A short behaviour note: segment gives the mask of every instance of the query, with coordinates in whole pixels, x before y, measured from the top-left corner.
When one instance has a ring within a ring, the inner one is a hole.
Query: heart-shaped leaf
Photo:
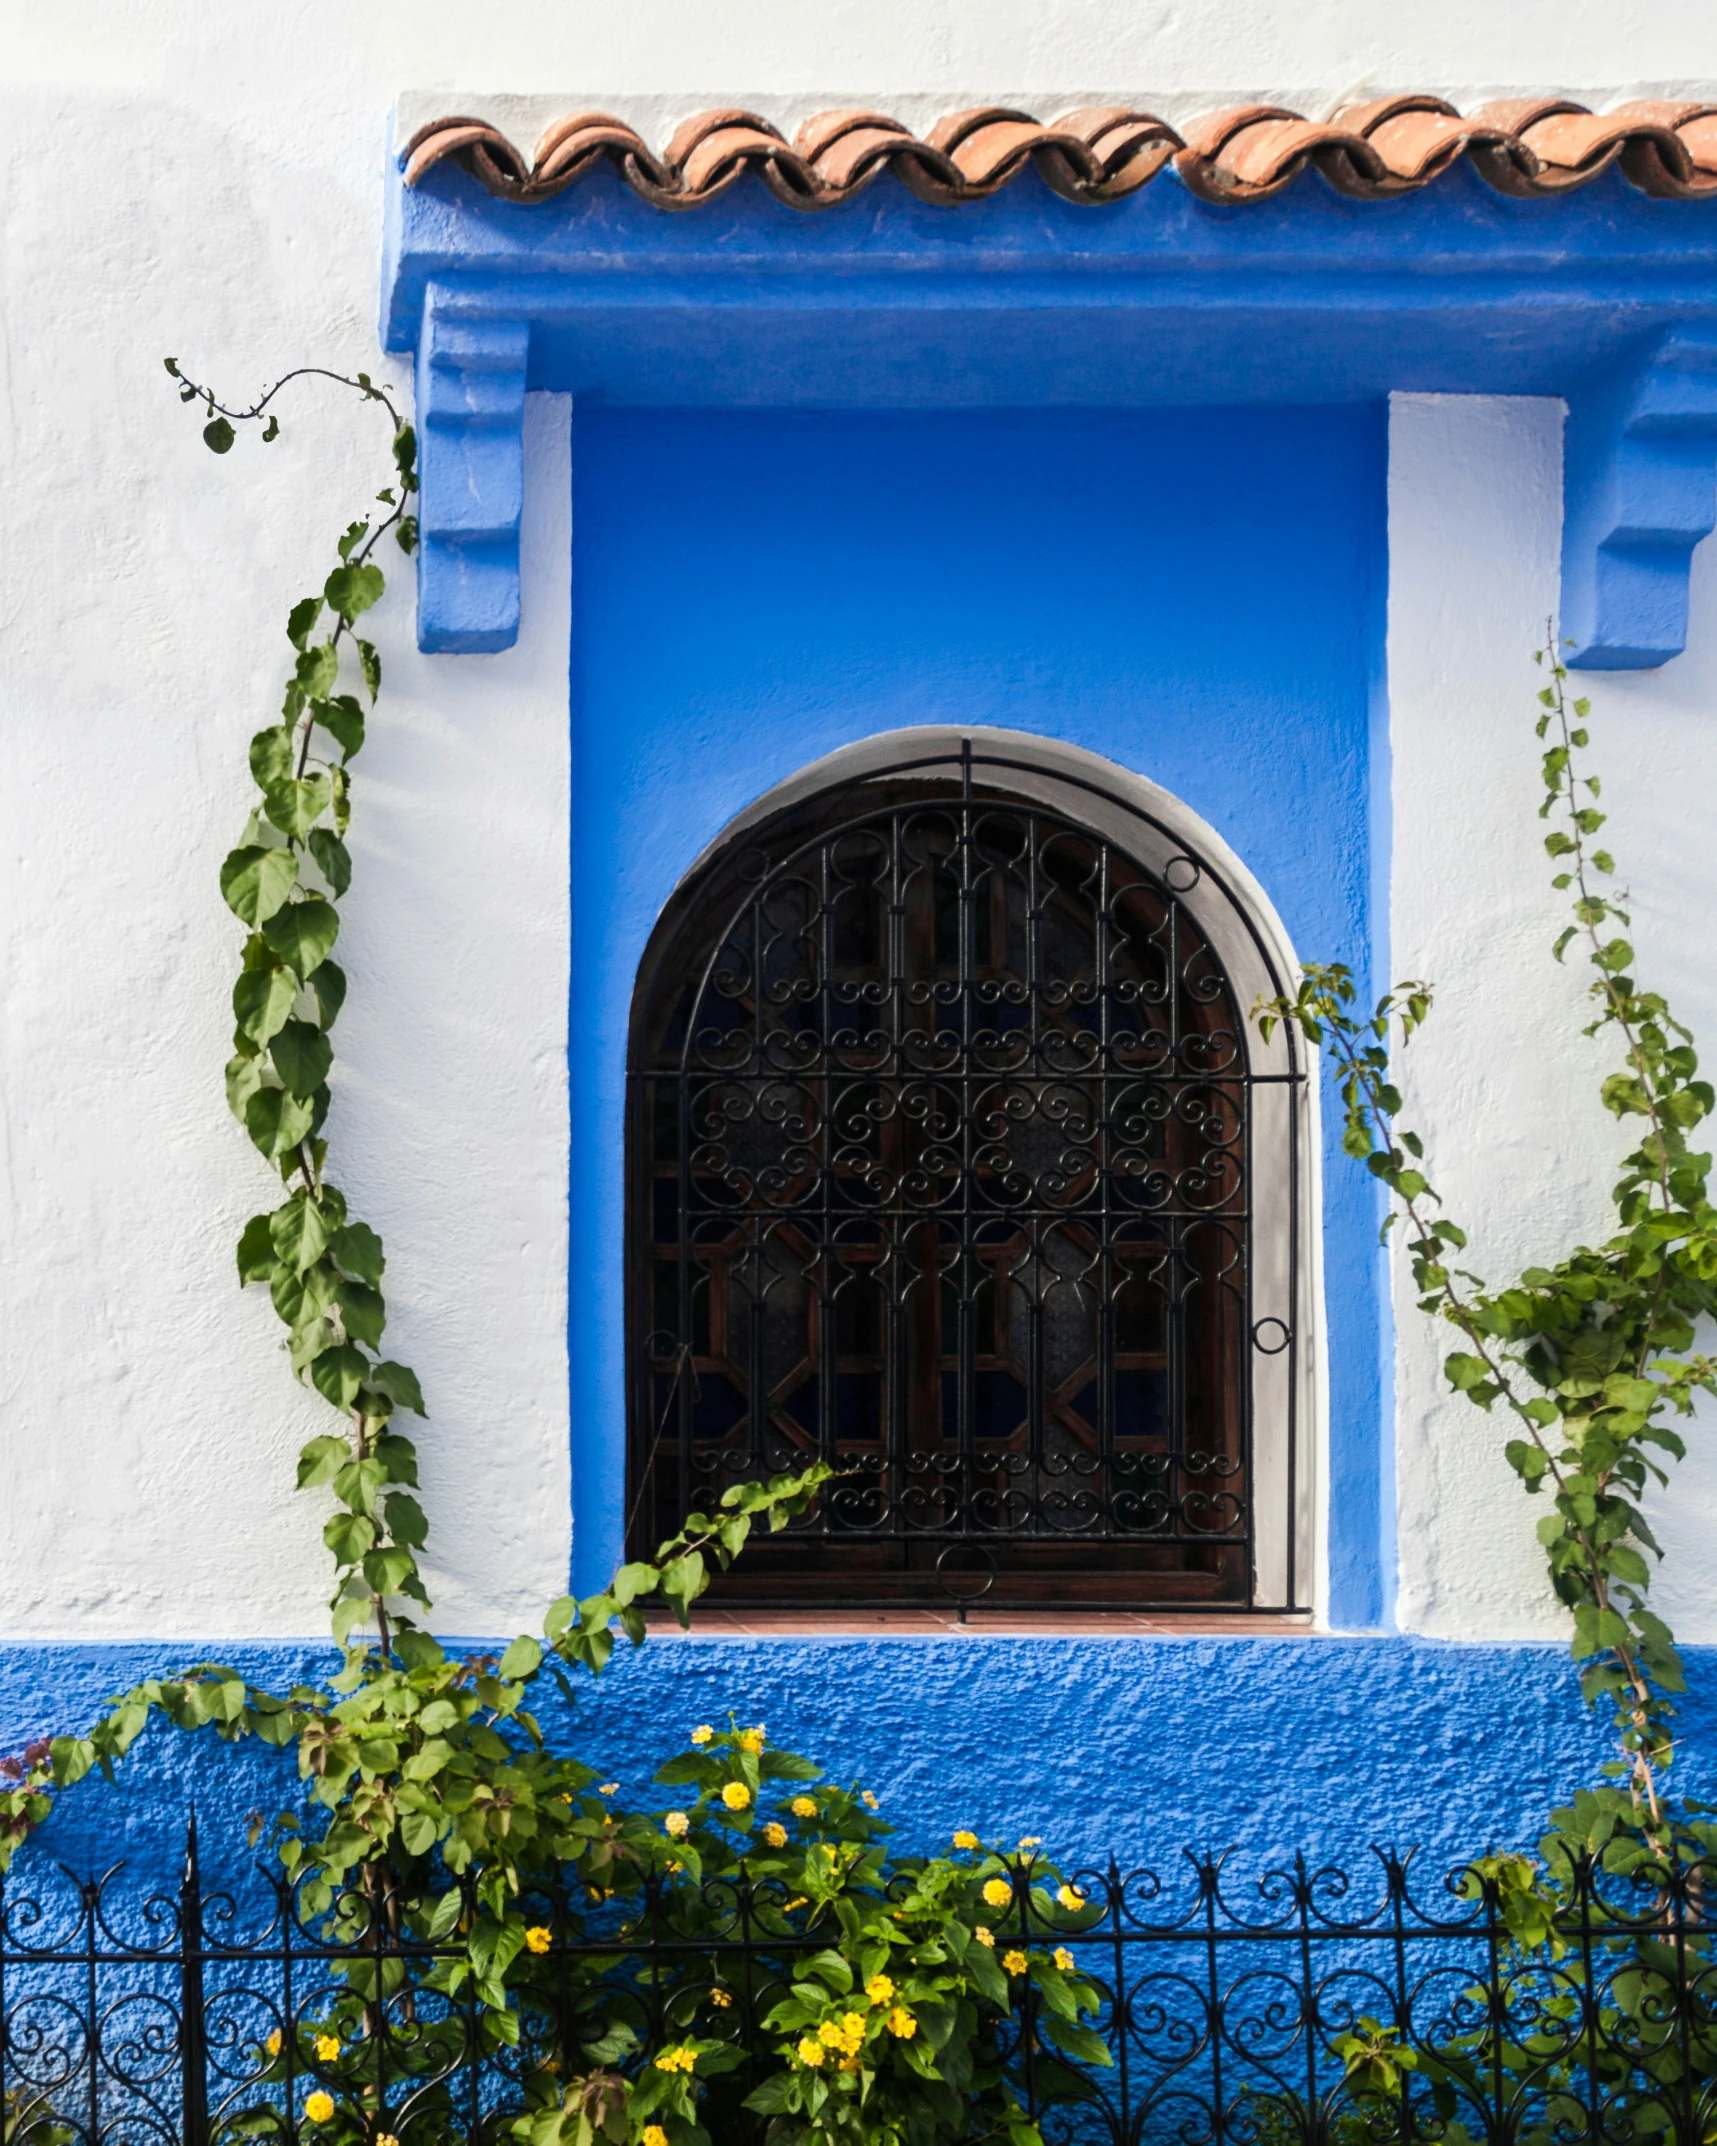
[[[275,1256],[297,1276],[319,1259],[327,1245],[328,1233],[326,1218],[320,1206],[308,1193],[300,1192],[268,1218],[270,1240]]]
[[[258,1088],[244,1105],[244,1121],[253,1143],[266,1158],[276,1160],[297,1147],[310,1133],[314,1112],[311,1104],[291,1095],[282,1088]]]
[[[297,860],[288,849],[250,845],[231,852],[221,867],[220,886],[229,907],[246,924],[256,928],[275,916],[287,899],[297,879]]]
[[[274,1065],[284,1087],[295,1096],[307,1099],[313,1097],[326,1078],[333,1059],[332,1043],[319,1028],[305,1021],[293,1019],[287,1021],[273,1040],[271,1053]]]
[[[263,927],[263,937],[300,978],[306,977],[327,957],[339,935],[339,915],[333,904],[318,896],[307,896],[272,914]]]
[[[251,969],[241,974],[233,989],[233,1007],[239,1029],[260,1046],[266,1046],[287,1022],[299,987],[297,978],[288,970],[276,965],[263,969]]]

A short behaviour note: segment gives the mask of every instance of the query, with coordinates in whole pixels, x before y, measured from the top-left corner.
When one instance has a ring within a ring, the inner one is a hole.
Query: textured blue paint
[[[1382,410],[759,414],[577,410],[574,421],[572,1227],[569,1281],[576,1578],[594,1587],[620,1552],[623,1433],[622,1151],[625,1035],[636,964],[671,888],[737,810],[814,758],[874,732],[929,722],[1014,726],[1101,752],[1172,790],[1224,836],[1259,877],[1299,950],[1370,970],[1371,771],[1382,634],[1385,440]],[[1343,1626],[1373,1628],[1385,1619],[1379,1334],[1381,1273],[1371,1181],[1341,1158],[1331,1135],[1326,1170],[1325,1245],[1332,1395],[1332,1613]]]
[[[495,201],[451,169],[409,192],[391,175],[383,279],[383,333],[390,349],[414,349],[433,318],[531,328],[530,384],[631,405],[913,407],[1361,402],[1397,389],[1565,395],[1593,433],[1626,424],[1629,405],[1603,388],[1661,334],[1717,319],[1717,203],[1651,202],[1613,173],[1569,199],[1506,200],[1461,168],[1422,193],[1387,204],[1347,201],[1308,174],[1273,201],[1241,209],[1201,204],[1170,178],[1102,210],[1062,202],[1029,176],[993,199],[952,213],[919,203],[887,179],[840,212],[808,218],[746,182],[709,209],[676,218],[644,206],[611,174],[596,174],[553,205],[527,209]],[[1572,459],[1568,611],[1589,610],[1593,660],[1619,667],[1662,661],[1690,544],[1593,564],[1593,548],[1616,533],[1584,490],[1607,491],[1606,443]],[[425,646],[493,645],[496,611],[489,587],[442,575],[423,600]],[[433,435],[424,442],[427,474],[446,446]]]
[[[1363,1867],[1368,1845],[1422,1846],[1432,1864],[1492,1845],[1530,1843],[1554,1801],[1593,1776],[1604,1742],[1580,1707],[1568,1654],[1557,1647],[1459,1647],[1394,1639],[745,1641],[656,1639],[582,1694],[575,1721],[546,1693],[546,1724],[645,1809],[671,1801],[649,1778],[693,1723],[735,1715],[876,1790],[907,1845],[930,1845],[964,1822],[1009,1840],[1033,1832],[1066,1858],[1150,1860],[1171,1868],[1181,1848],[1235,1848],[1244,1869],[1301,1848]],[[245,1867],[244,1812],[298,1804],[294,1763],[284,1756],[152,1729],[110,1787],[96,1779],[70,1795],[29,1854],[84,1869],[124,1858],[138,1874],[170,1877],[193,1799],[213,1869],[230,1877]],[[120,1648],[18,1647],[0,1656],[0,1748],[14,1748],[26,1734],[85,1720],[108,1691],[191,1651],[152,1644]],[[1717,1650],[1691,1649],[1684,1789],[1711,1792],[1717,1751]],[[318,1655],[306,1647],[227,1650],[224,1658],[276,1689],[309,1672]]]
[[[1693,549],[1717,522],[1717,327],[1695,326],[1664,332],[1642,355],[1612,371],[1571,402],[1567,438],[1561,632],[1575,645],[1569,661],[1580,668],[1623,669],[1657,666],[1683,650],[1687,631],[1689,572]]]

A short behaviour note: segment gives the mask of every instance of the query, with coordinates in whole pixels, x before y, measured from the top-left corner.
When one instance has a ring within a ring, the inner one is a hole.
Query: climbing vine
[[[1621,1063],[1601,1083],[1604,1107],[1638,1132],[1612,1194],[1618,1228],[1607,1238],[1494,1287],[1469,1269],[1467,1233],[1445,1213],[1427,1176],[1422,1140],[1399,1123],[1403,1102],[1390,1067],[1391,1030],[1406,1044],[1431,1011],[1431,988],[1412,981],[1385,993],[1368,1016],[1355,1011],[1356,984],[1343,965],[1308,965],[1297,991],[1256,1008],[1265,1035],[1284,1020],[1330,1054],[1345,1114],[1343,1148],[1366,1165],[1392,1199],[1384,1230],[1401,1220],[1421,1309],[1454,1328],[1462,1340],[1443,1366],[1450,1387],[1488,1415],[1500,1409],[1513,1426],[1504,1454],[1527,1492],[1549,1504],[1537,1528],[1555,1595],[1573,1614],[1573,1649],[1587,1701],[1610,1712],[1621,1747],[1610,1789],[1584,1793],[1558,1819],[1557,1856],[1632,1842],[1647,1856],[1669,1853],[1676,1827],[1660,1779],[1673,1754],[1674,1698],[1686,1688],[1672,1633],[1648,1604],[1652,1558],[1660,1553],[1641,1504],[1649,1484],[1667,1482],[1662,1462],[1685,1452],[1672,1420],[1688,1416],[1697,1393],[1717,1394],[1717,1364],[1694,1348],[1697,1322],[1717,1312],[1717,1213],[1709,1199],[1712,1157],[1689,1143],[1714,1106],[1689,1034],[1662,996],[1637,982],[1626,901],[1608,889],[1616,864],[1597,839],[1604,824],[1598,777],[1582,772],[1590,702],[1570,697],[1554,639],[1540,655],[1549,677],[1539,696],[1545,847],[1573,916],[1552,949],[1559,962],[1578,943],[1592,971],[1590,1035],[1614,1035]]]

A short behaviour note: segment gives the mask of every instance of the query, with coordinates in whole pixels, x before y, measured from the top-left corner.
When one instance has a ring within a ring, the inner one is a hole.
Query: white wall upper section
[[[1409,1120],[1425,1134],[1430,1175],[1469,1237],[1473,1269],[1499,1282],[1609,1232],[1615,1161],[1634,1141],[1598,1104],[1598,1082],[1618,1061],[1612,1043],[1585,1039],[1587,969],[1574,946],[1560,968],[1548,950],[1568,918],[1543,851],[1533,651],[1557,602],[1562,405],[1521,399],[1396,396],[1391,408],[1389,672],[1394,809],[1391,969],[1437,985],[1434,1016],[1400,1061]],[[1717,853],[1707,831],[1717,787],[1717,556],[1708,544],[1695,553],[1688,654],[1654,673],[1578,673],[1573,690],[1592,699],[1590,769],[1600,776],[1620,882],[1631,890],[1640,979],[1663,990],[1717,1063]],[[1501,1454],[1511,1430],[1448,1393],[1439,1366],[1458,1337],[1419,1314],[1404,1257],[1396,1256],[1401,1623],[1450,1638],[1561,1634],[1566,1625],[1545,1584],[1530,1504]],[[1653,1523],[1666,1554],[1659,1604],[1682,1639],[1717,1639],[1717,1412],[1701,1412],[1670,1495],[1654,1501]]]
[[[661,133],[686,111],[738,97],[789,121],[811,106],[862,97],[912,118],[995,97],[1049,111],[1094,97],[1139,96],[1171,116],[1257,94],[1317,109],[1365,85],[1435,87],[1458,99],[1551,85],[1592,98],[1717,82],[1717,12],[1702,0],[1235,0],[1191,9],[1174,0],[505,0],[242,0],[191,9],[162,0],[9,4],[1,15],[0,515],[5,763],[0,823],[0,1636],[312,1634],[323,1627],[319,1505],[291,1493],[292,1456],[320,1409],[294,1394],[267,1304],[233,1285],[231,1241],[269,1185],[219,1098],[236,930],[215,895],[215,872],[247,809],[244,741],[278,704],[285,602],[325,573],[331,536],[366,495],[383,446],[372,416],[316,390],[287,410],[284,440],[213,461],[159,369],[167,351],[236,396],[302,360],[378,368],[374,331],[384,144],[400,84],[438,107],[498,87],[554,105],[610,101]],[[389,690],[359,777],[335,1134],[338,1178],[388,1238],[396,1351],[421,1369],[433,1412],[423,1438],[443,1627],[500,1630],[530,1619],[564,1577],[568,1504],[564,1340],[566,639],[565,425],[532,415],[523,644],[497,659],[419,658],[403,575],[378,621]],[[1539,1056],[1557,982],[1530,964],[1519,1012],[1494,992],[1481,954],[1542,941],[1521,638],[1552,596],[1554,444],[1541,415],[1419,411],[1402,420],[1422,494],[1399,516],[1395,648],[1403,799],[1398,956],[1445,978],[1448,1011],[1424,1047],[1433,1131],[1472,1096],[1515,1125],[1540,1080],[1577,1062]],[[1705,561],[1696,575],[1694,655],[1657,677],[1602,684],[1600,741],[1643,894],[1647,947],[1696,983],[1707,974],[1696,909],[1708,849],[1687,839],[1717,769],[1717,727],[1697,701],[1717,659],[1717,586]],[[1433,1629],[1527,1627],[1537,1612],[1515,1512],[1482,1491],[1484,1426],[1436,1417],[1447,1458],[1428,1459],[1422,1427],[1436,1412],[1416,1342],[1404,1357],[1404,1500],[1433,1514],[1407,1547],[1411,1614]],[[1488,1158],[1464,1136],[1444,1175],[1481,1225],[1534,1211],[1518,1133]],[[1601,1128],[1571,1129],[1559,1218],[1588,1212]],[[1510,1576],[1471,1606],[1474,1560]]]

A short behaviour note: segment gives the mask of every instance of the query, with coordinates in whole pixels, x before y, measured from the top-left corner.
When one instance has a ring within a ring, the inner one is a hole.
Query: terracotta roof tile
[[[420,127],[405,148],[405,181],[415,187],[439,162],[455,160],[500,198],[527,204],[548,200],[606,161],[650,204],[671,210],[703,206],[755,171],[779,200],[801,209],[821,209],[849,200],[888,168],[919,198],[943,207],[986,198],[1032,164],[1054,192],[1081,204],[1119,200],[1150,182],[1171,159],[1189,190],[1211,203],[1247,203],[1271,197],[1312,164],[1345,195],[1387,199],[1428,186],[1463,158],[1496,190],[1513,196],[1555,196],[1584,186],[1615,162],[1636,188],[1663,199],[1717,198],[1717,104],[1642,100],[1599,115],[1568,99],[1526,98],[1490,103],[1465,116],[1437,97],[1413,93],[1346,106],[1326,122],[1264,104],[1212,113],[1183,136],[1154,114],[1122,106],[1081,109],[1048,124],[1009,108],[977,108],[948,115],[922,140],[885,113],[835,110],[807,120],[791,143],[758,114],[735,109],[702,112],[682,124],[659,158],[636,131],[609,113],[580,113],[552,123],[529,162],[499,130],[481,119],[449,116]]]

